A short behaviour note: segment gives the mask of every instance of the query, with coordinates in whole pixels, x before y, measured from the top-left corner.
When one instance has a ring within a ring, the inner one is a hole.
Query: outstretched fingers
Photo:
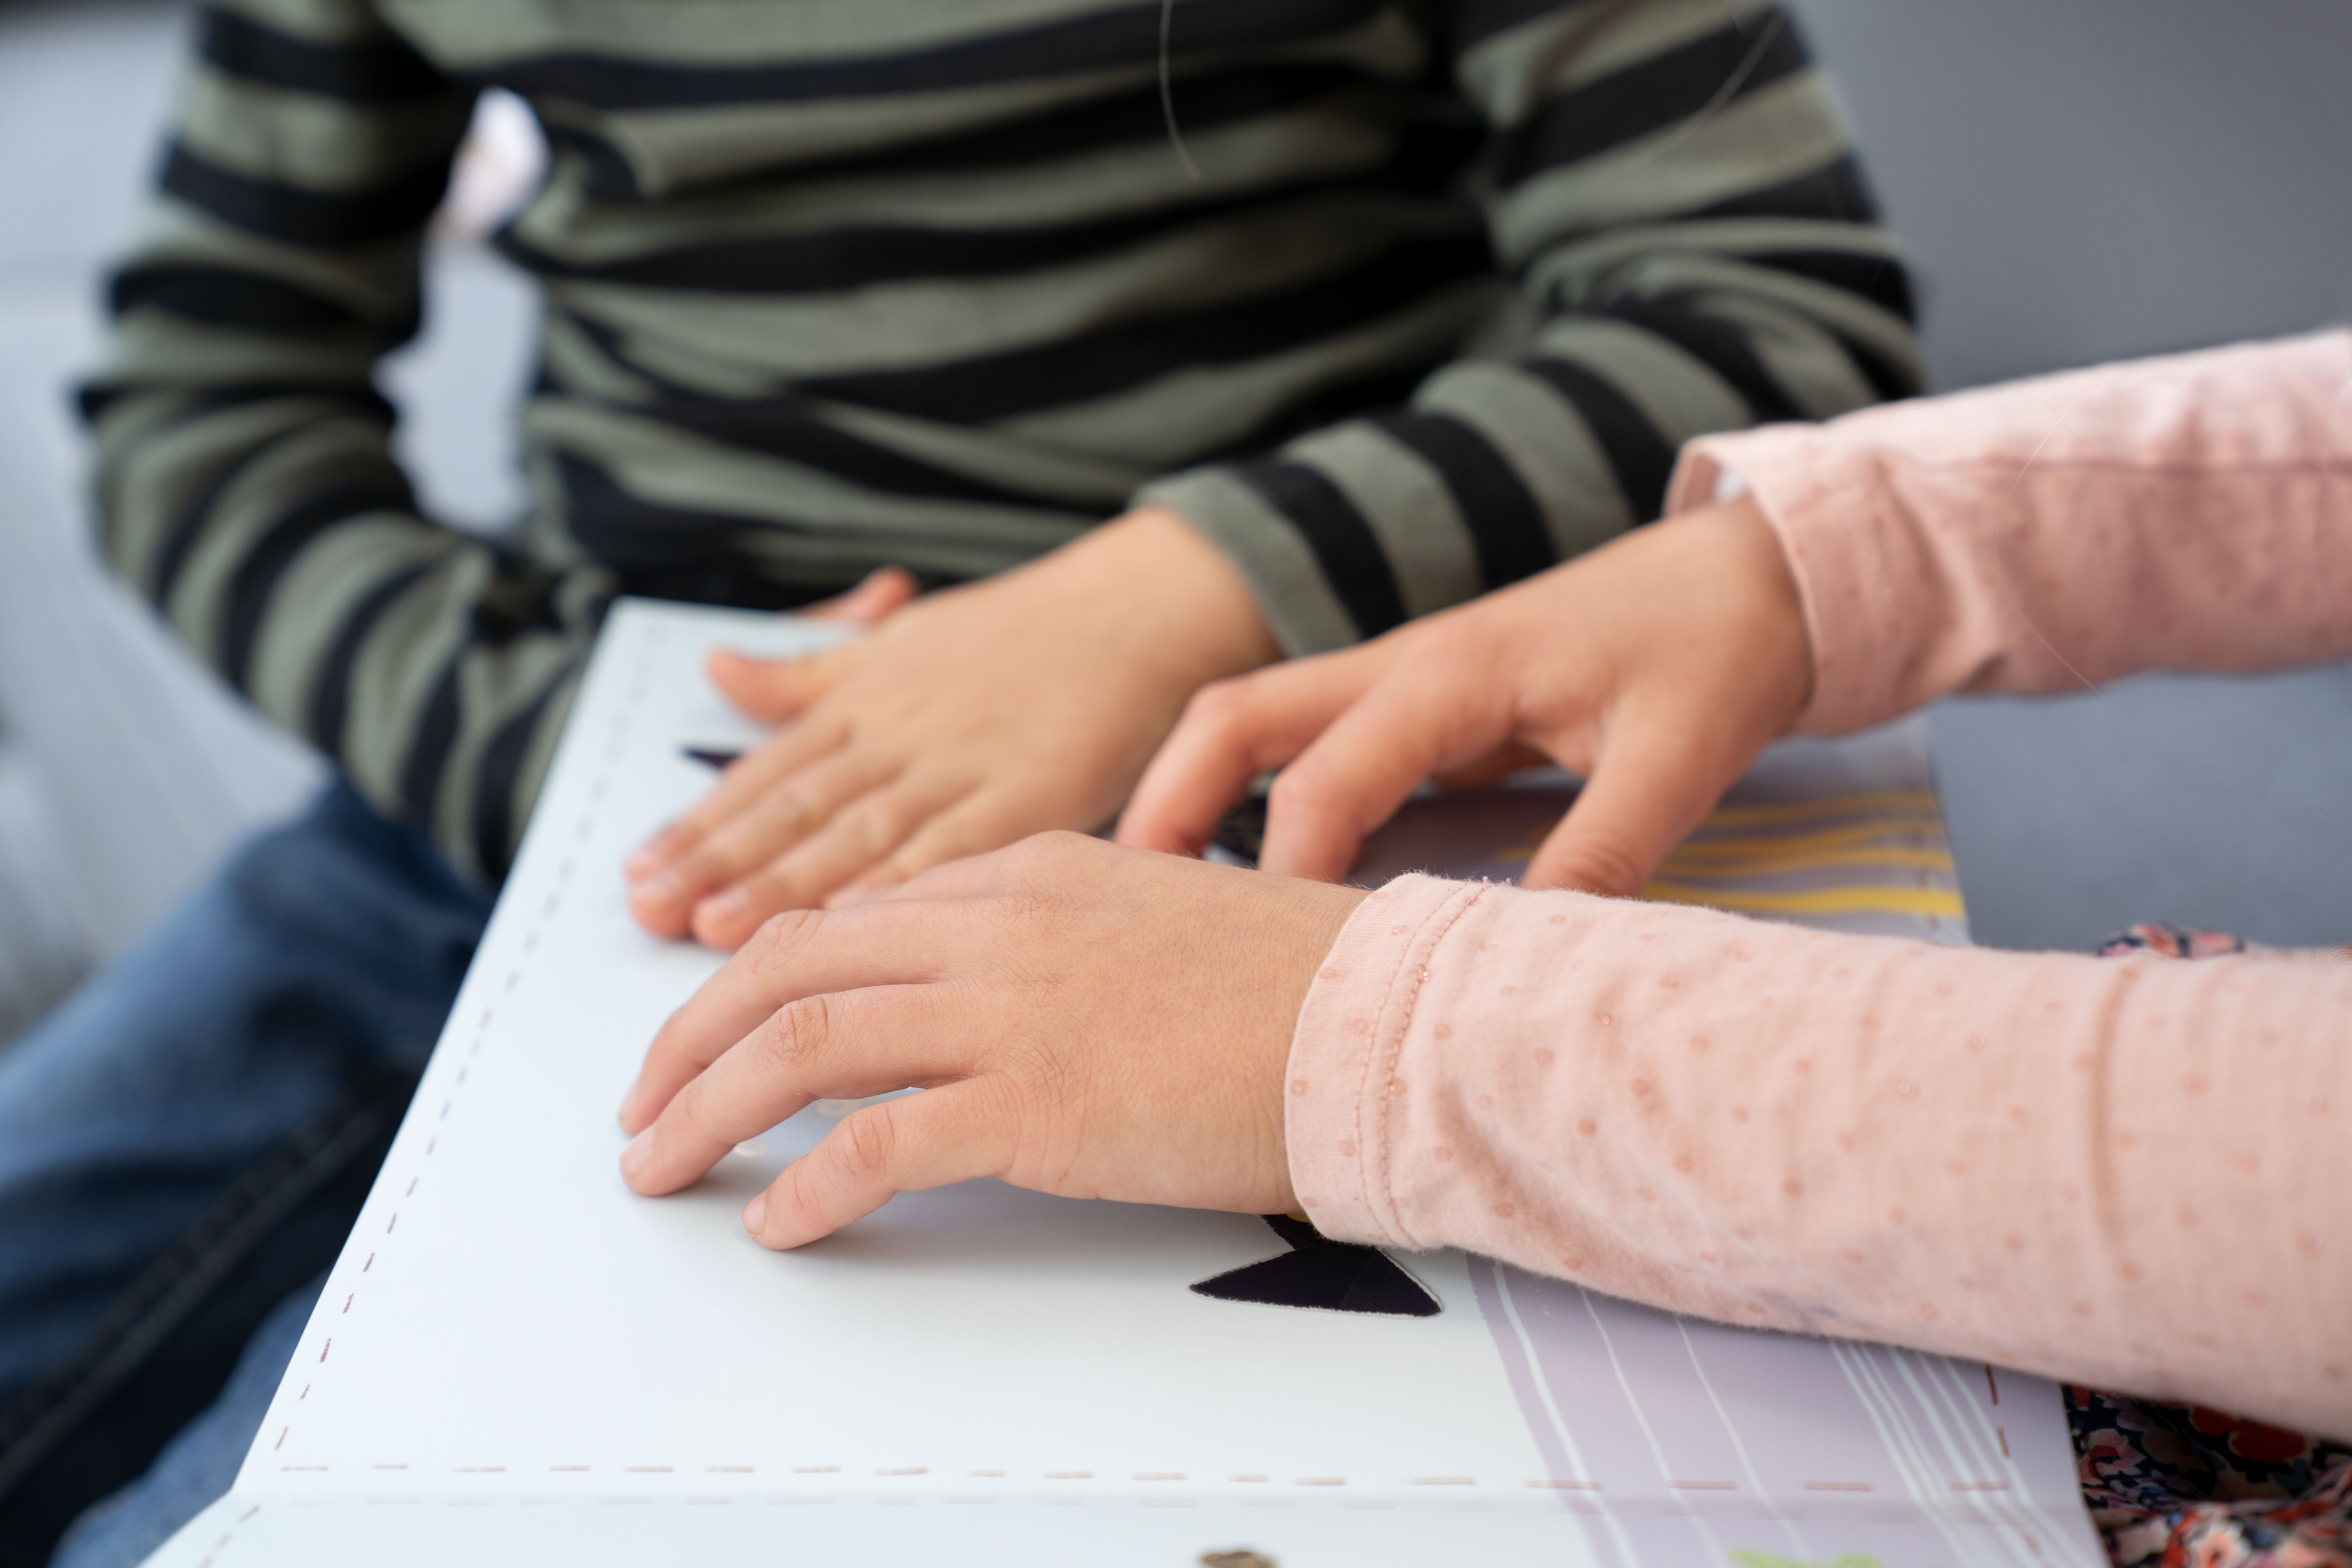
[[[779,1008],[677,1090],[622,1155],[621,1173],[633,1190],[651,1196],[675,1192],[698,1179],[739,1142],[779,1123],[819,1099],[857,1099],[902,1088],[950,1081],[971,1070],[969,1020],[941,985],[887,985],[808,996]]]
[[[783,1250],[818,1239],[877,1209],[900,1192],[924,1190],[1003,1172],[1012,1166],[1019,1129],[985,1081],[972,1079],[868,1106],[845,1118],[814,1150],[784,1169],[765,1192],[753,1197],[744,1209],[743,1225],[764,1246]]]
[[[1390,662],[1392,649],[1375,645],[1300,660],[1210,685],[1196,692],[1144,773],[1118,824],[1117,840],[1130,847],[1197,856],[1207,844],[1223,812],[1244,794],[1257,773],[1290,762],[1374,683]]]
[[[635,885],[632,902],[652,895],[688,909],[709,873],[688,865],[711,837],[800,772],[838,755],[851,736],[845,721],[816,720],[786,727],[728,766],[695,805],[661,829],[625,859],[623,871]]]
[[[1278,775],[1269,795],[1267,824],[1259,866],[1267,871],[1334,881],[1348,873],[1367,834],[1388,819],[1425,779],[1489,756],[1509,738],[1511,708],[1502,679],[1465,679],[1463,669],[1451,663],[1400,667],[1356,702]]]
[[[619,1112],[624,1130],[637,1133],[661,1113],[675,1095],[783,1007],[811,997],[866,987],[923,984],[945,973],[967,928],[937,904],[908,902],[879,908],[835,912],[795,910],[772,918],[667,1020],[656,1036]]]
[[[1750,744],[1715,713],[1679,704],[1669,706],[1630,705],[1613,719],[1601,739],[1590,779],[1562,822],[1548,836],[1529,863],[1522,885],[1531,888],[1565,888],[1619,897],[1638,896],[1667,853],[1702,822],[1721,795],[1752,761],[1769,735],[1758,735]]]

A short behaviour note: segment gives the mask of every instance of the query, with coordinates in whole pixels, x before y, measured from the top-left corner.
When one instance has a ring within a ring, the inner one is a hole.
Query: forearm
[[[1706,504],[1726,468],[1739,472],[1781,538],[1802,594],[1816,658],[1816,691],[1801,727],[1832,733],[1881,721],[1950,692],[2075,690],[2151,668],[2253,670],[2352,656],[2352,334],[2340,332],[2108,367],[1857,414],[1818,428],[1784,426],[1696,442],[1676,475],[1673,510]]]
[[[113,398],[100,421],[100,491],[106,547],[114,568],[157,605],[196,654],[278,721],[318,745],[378,809],[426,826],[457,866],[488,880],[504,874],[608,588],[596,572],[551,575],[420,518],[387,450],[384,417],[357,399],[291,390],[222,409],[199,395],[131,391]]]
[[[170,153],[135,247],[115,277],[107,351],[83,394],[96,437],[95,487],[103,549],[114,568],[155,605],[194,651],[279,721],[320,746],[377,807],[426,825],[458,867],[494,880],[508,864],[609,583],[595,571],[554,573],[425,521],[391,452],[392,409],[373,389],[376,363],[416,330],[422,237],[467,122],[474,89],[445,77],[358,0],[295,0],[251,8],[219,3],[201,10]]]
[[[1293,1042],[1288,1122],[1293,1181],[1319,1227],[1348,1238],[1412,1247],[1460,1245],[1665,1308],[1760,1326],[1895,1341],[2101,1385],[2207,1402],[2327,1434],[2352,1434],[2352,1362],[2336,1342],[2352,1310],[2352,1250],[2336,1245],[2334,1197],[2352,1177],[2343,1118],[2352,1108],[2352,964],[2311,955],[2186,964],[2009,954],[1805,931],[1684,909],[1414,879],[1391,884],[1360,908],[1323,964]]]

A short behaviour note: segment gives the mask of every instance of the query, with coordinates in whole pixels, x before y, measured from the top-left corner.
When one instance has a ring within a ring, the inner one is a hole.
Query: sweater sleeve
[[[2352,332],[2336,332],[2105,367],[1855,414],[1818,427],[1786,426],[1701,440],[1687,452],[1673,488],[1673,510],[1711,500],[1725,468],[1739,472],[1780,535],[1798,580],[1816,654],[1816,689],[1801,728],[1830,733],[1867,726],[1955,691],[2045,692],[2088,687],[2150,668],[2252,670],[2352,656]]]
[[[97,436],[96,487],[103,550],[112,564],[231,685],[329,755],[373,805],[427,826],[456,865],[489,881],[502,875],[523,826],[612,581],[586,563],[504,548],[438,525],[422,514],[392,452],[393,411],[372,384],[375,364],[417,329],[421,245],[468,120],[474,88],[445,74],[380,20],[368,0],[221,0],[200,9],[169,151],[131,253],[113,279],[110,339],[82,399]]]
[[[1460,1246],[1669,1310],[1764,1327],[1888,1341],[2158,1397],[2197,1401],[2340,1438],[2352,1437],[2352,1250],[2336,1213],[2352,1175],[2352,965],[2322,954],[2252,955],[2192,963],[2011,953],[1817,932],[1701,910],[1413,877],[1370,896],[1341,933],[1303,1006],[1289,1061],[1288,1153],[1295,1187],[1318,1228],[1341,1238],[1406,1247]]]
[[[1185,471],[1145,488],[1137,500],[1171,507],[1223,547],[1248,579],[1286,652],[1300,656],[1342,647],[1537,573],[1659,516],[1676,447],[1694,436],[1769,419],[1822,418],[1918,388],[1907,275],[1864,190],[1839,106],[1780,9],[1759,0],[1464,0],[1436,7],[1459,96],[1475,112],[1484,152],[1476,184],[1490,251],[1515,282],[1508,319],[1525,331],[1523,353],[1452,360],[1419,381],[1404,407],[1308,431],[1275,452]]]

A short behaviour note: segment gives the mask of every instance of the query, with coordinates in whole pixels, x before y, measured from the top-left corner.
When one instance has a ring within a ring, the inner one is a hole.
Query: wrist
[[[1177,512],[1164,507],[1145,505],[1103,524],[1039,564],[1067,578],[1070,590],[1103,611],[1108,642],[1191,689],[1271,663],[1281,658],[1280,647],[1243,573],[1216,544]]]

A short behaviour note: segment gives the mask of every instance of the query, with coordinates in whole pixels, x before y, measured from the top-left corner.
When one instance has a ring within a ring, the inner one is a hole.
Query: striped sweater
[[[1862,187],[1832,95],[1779,11],[1747,0],[220,0],[204,9],[156,197],[113,288],[110,350],[86,390],[107,554],[228,681],[326,752],[379,807],[425,823],[460,867],[495,879],[509,862],[603,607],[619,592],[782,607],[842,588],[884,562],[944,584],[1035,557],[1139,500],[1171,506],[1231,554],[1290,653],[1339,647],[1543,568],[1655,515],[1680,441],[1765,418],[1821,417],[1917,386],[1906,277]],[[482,542],[422,517],[388,447],[394,412],[373,388],[374,363],[418,327],[422,239],[480,89],[524,96],[550,134],[550,175],[499,242],[543,288],[541,371],[522,416],[534,506],[505,541]]]

